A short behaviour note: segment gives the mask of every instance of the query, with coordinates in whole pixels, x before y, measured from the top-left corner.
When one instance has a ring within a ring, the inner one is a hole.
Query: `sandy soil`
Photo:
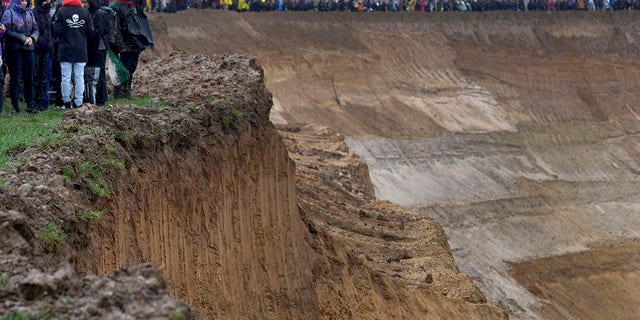
[[[474,278],[489,300],[508,309],[513,318],[589,318],[595,299],[604,290],[601,284],[558,279],[540,285],[551,292],[570,292],[572,305],[553,293],[543,296],[509,272],[513,262],[521,263],[520,272],[537,264],[554,268],[544,260],[578,254],[608,261],[609,257],[600,249],[590,253],[596,244],[615,242],[626,248],[626,240],[638,237],[640,146],[638,138],[640,70],[638,12],[563,12],[456,14],[386,14],[294,13],[250,14],[191,12],[170,16],[158,15],[151,18],[161,43],[152,54],[161,55],[176,49],[192,52],[242,52],[253,56],[265,70],[265,80],[275,102],[270,118],[276,123],[301,126],[312,124],[327,127],[345,136],[349,150],[366,161],[376,197],[420,210],[442,224],[459,268]],[[619,310],[610,316],[615,319],[634,319],[636,307],[622,308],[620,301],[636,306],[633,295],[619,279],[628,279],[630,273],[613,270],[598,275],[607,281],[607,293],[616,296],[597,305],[600,310]]]

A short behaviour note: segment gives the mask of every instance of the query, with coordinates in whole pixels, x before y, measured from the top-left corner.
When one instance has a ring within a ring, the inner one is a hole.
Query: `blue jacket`
[[[31,6],[31,0],[28,0],[27,8],[21,8],[21,0],[10,0],[9,4],[9,8],[4,14],[1,21],[6,28],[5,36],[5,51],[16,51],[20,50],[27,51],[33,51],[39,36],[39,30],[34,13],[29,9]],[[31,37],[33,40],[32,44],[29,46],[24,45],[24,42],[27,37]]]

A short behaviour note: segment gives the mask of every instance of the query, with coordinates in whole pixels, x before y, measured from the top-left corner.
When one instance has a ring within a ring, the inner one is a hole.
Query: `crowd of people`
[[[84,102],[103,106],[108,99],[106,64],[108,55],[113,65],[121,66],[126,77],[116,75],[112,81],[114,98],[129,98],[131,94],[131,82],[137,67],[139,55],[145,48],[153,46],[153,39],[145,12],[145,3],[140,0],[101,0],[60,0],[56,3],[51,0],[36,0],[33,5],[30,0],[11,0],[2,8],[4,12],[0,21],[0,37],[2,44],[0,51],[0,93],[4,97],[5,72],[8,71],[9,81],[8,88],[13,114],[21,113],[20,100],[24,101],[27,113],[36,113],[47,109],[50,104],[49,90],[55,92],[54,105],[60,109],[79,108]],[[5,114],[3,99],[0,99],[0,114]]]
[[[265,11],[351,11],[359,12],[366,11],[374,12],[379,11],[419,11],[426,12],[459,11],[463,12],[501,10],[523,11],[527,10],[532,11],[542,10],[547,11],[576,10],[586,10],[590,11],[603,10],[640,10],[640,0],[146,0],[147,9],[153,11],[174,12],[190,8],[201,9],[210,9],[260,12]]]

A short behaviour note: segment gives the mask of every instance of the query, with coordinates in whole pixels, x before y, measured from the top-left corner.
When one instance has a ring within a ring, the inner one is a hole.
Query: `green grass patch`
[[[3,272],[0,276],[0,288],[4,288],[6,287],[8,283],[9,275],[7,272]]]
[[[15,160],[15,156],[25,150],[28,146],[37,141],[41,136],[43,141],[54,141],[63,137],[49,135],[55,126],[61,122],[62,110],[50,110],[37,114],[32,114],[22,113],[18,115],[10,115],[10,108],[6,107],[10,104],[5,101],[5,109],[9,114],[0,117],[0,168],[4,167],[7,163]]]
[[[221,116],[220,121],[221,119],[221,124],[224,130],[226,130],[231,129],[232,125],[238,120],[244,117],[244,113],[241,111],[237,109],[234,108],[232,109],[224,112]]]
[[[54,312],[47,307],[45,307],[40,309],[36,312],[25,313],[12,311],[1,317],[0,316],[0,320],[39,320],[52,319],[54,316]]]
[[[49,251],[55,251],[65,240],[67,236],[62,229],[59,224],[53,222],[49,222],[42,230],[38,231],[37,235],[41,240],[45,248]]]
[[[134,99],[118,99],[112,100],[106,103],[117,104],[131,104],[143,107],[153,108],[158,110],[162,109],[171,108],[171,106],[167,104],[159,102],[154,102],[152,97],[148,96],[139,97]]]
[[[105,172],[105,168],[101,164],[89,161],[83,161],[78,163],[78,165],[76,169],[79,176],[87,181],[90,189],[93,193],[99,197],[105,198],[109,196],[111,191],[109,185],[104,177]]]
[[[4,104],[6,115],[0,116],[0,168],[4,167],[7,163],[15,160],[15,156],[23,151],[29,146],[35,143],[40,143],[41,147],[51,145],[55,147],[61,145],[67,138],[63,132],[58,132],[52,133],[54,127],[60,123],[64,110],[58,110],[51,106],[47,111],[36,114],[30,114],[23,112],[18,115],[11,115],[11,109],[10,102],[5,99]],[[152,103],[152,97],[145,96],[135,99],[114,99],[107,101],[107,104],[131,104],[158,109],[167,108],[167,105],[160,103]],[[101,128],[85,128],[90,131],[82,133],[91,133]],[[26,109],[24,103],[21,103],[21,111]]]
[[[85,212],[82,216],[84,219],[89,220],[93,220],[98,219],[102,217],[106,214],[106,211],[104,210],[90,210],[92,211]]]

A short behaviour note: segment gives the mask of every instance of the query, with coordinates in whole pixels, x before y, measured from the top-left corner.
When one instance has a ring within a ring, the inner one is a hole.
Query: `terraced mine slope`
[[[432,14],[277,13],[241,14],[190,10],[174,15],[152,15],[151,19],[158,43],[153,53],[162,57],[174,49],[194,53],[241,52],[255,57],[264,70],[267,87],[273,94],[272,122],[294,126],[309,124],[327,127],[347,137],[348,149],[366,161],[376,197],[418,210],[442,224],[460,270],[472,276],[489,301],[505,307],[513,319],[636,319],[640,305],[638,257],[640,225],[640,14],[633,12],[599,12]]]

